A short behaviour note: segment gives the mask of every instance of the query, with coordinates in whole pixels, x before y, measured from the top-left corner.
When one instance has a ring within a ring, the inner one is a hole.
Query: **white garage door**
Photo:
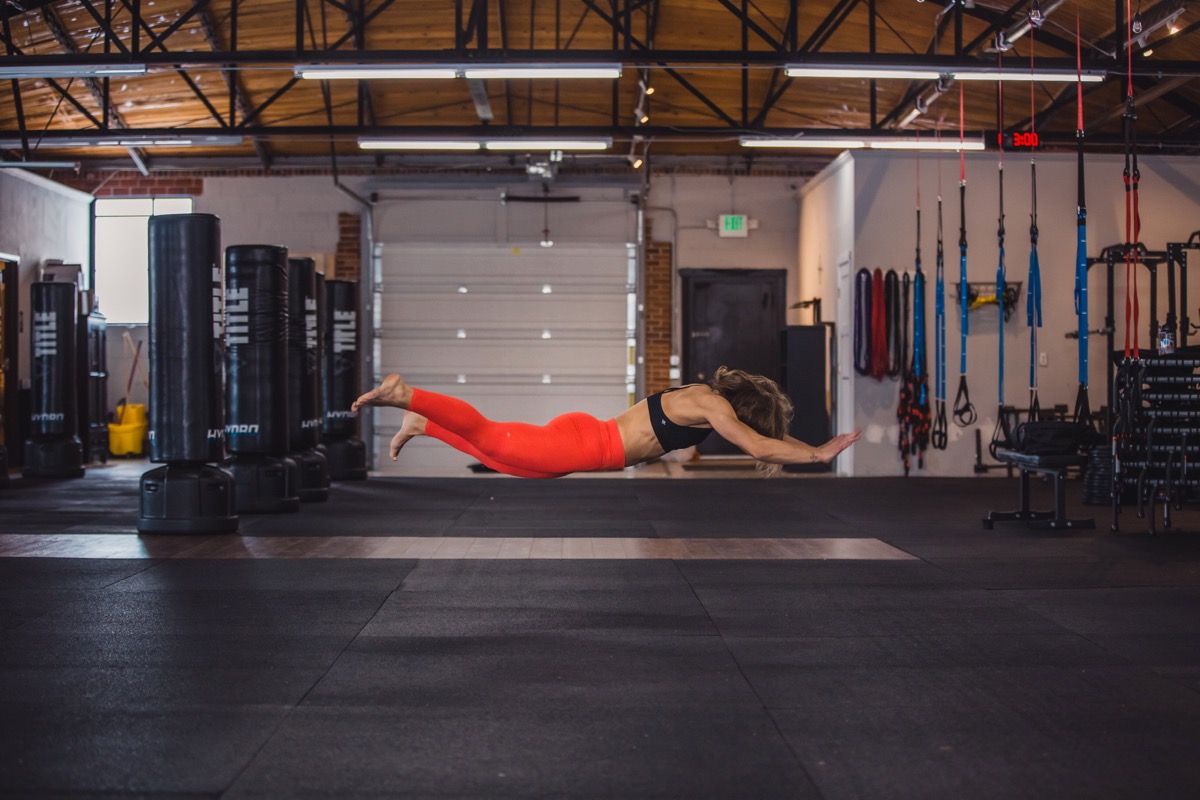
[[[377,296],[376,370],[381,375],[399,371],[411,385],[464,398],[491,419],[541,423],[568,411],[584,411],[605,420],[628,408],[633,392],[633,364],[636,249],[633,245],[556,245],[551,248],[490,244],[440,245],[383,244],[379,249],[380,290]],[[410,443],[396,463],[387,456],[388,445],[401,420],[401,412],[385,409],[377,412],[374,444],[377,470],[392,475],[467,475],[474,460],[437,441],[420,438]]]

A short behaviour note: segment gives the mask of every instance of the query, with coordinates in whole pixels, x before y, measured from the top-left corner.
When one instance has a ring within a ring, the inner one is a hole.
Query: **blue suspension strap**
[[[1042,326],[1042,316],[1040,266],[1037,248],[1039,233],[1037,221],[1037,196],[1036,151],[1031,145],[1031,199],[1030,254],[1026,292],[1026,320],[1030,331],[1029,402],[1029,421],[1037,421],[1041,414],[1038,393],[1037,366],[1037,329]],[[1030,95],[1031,110],[1030,125],[1031,132],[1036,131],[1036,109],[1034,71],[1034,33],[1036,27],[1030,26],[1030,68],[1031,72]]]
[[[912,282],[913,296],[912,360],[905,364],[897,413],[899,424],[899,444],[905,476],[909,476],[912,454],[917,456],[918,469],[923,467],[924,452],[929,442],[929,406],[926,382],[925,345],[925,314],[924,305],[925,281],[921,266],[920,156],[918,150],[917,161],[915,276]],[[904,333],[907,334],[908,315],[909,277],[906,272],[903,279],[904,305]],[[907,341],[904,350],[907,356]]]
[[[1004,127],[1003,104],[1003,80],[998,80],[996,85],[998,129],[1000,133],[998,168],[998,179],[999,195],[997,236],[998,248],[998,259],[996,273],[996,293],[998,308],[998,352],[997,399],[998,403],[996,424],[988,451],[995,457],[998,448],[1008,446],[1011,442],[1011,433],[1006,412],[1004,398],[1005,358],[1004,337],[1006,281],[1005,248],[1005,241],[1003,133]],[[1002,53],[998,58],[998,67],[1002,68]]]
[[[968,245],[966,233],[965,209],[966,184],[964,147],[965,142],[964,123],[964,99],[963,86],[960,81],[959,118],[960,146],[959,150],[960,166],[959,192],[960,196],[960,234],[959,238],[960,254],[960,379],[953,411],[954,422],[962,428],[972,424],[977,420],[977,413],[970,400],[967,379],[967,357],[969,290],[967,275],[967,257]]]
[[[944,266],[943,221],[943,201],[941,193],[941,167],[939,159],[939,179],[936,256],[935,279],[935,350],[934,413],[930,428],[930,443],[935,449],[945,450],[948,443],[948,425],[946,415],[945,285]]]
[[[1074,293],[1075,309],[1077,316],[1078,346],[1078,387],[1073,420],[1093,427],[1094,422],[1090,405],[1088,388],[1089,380],[1089,345],[1087,231],[1087,213],[1085,195],[1083,93],[1081,74],[1081,39],[1078,7],[1076,11],[1077,66],[1077,244]]]
[[[912,432],[909,423],[913,402],[910,365],[907,361],[908,353],[908,326],[910,314],[910,298],[911,278],[906,271],[902,277],[903,315],[901,330],[901,345],[905,362],[901,379],[897,408],[898,434],[898,447],[901,457],[905,477],[909,476],[911,465],[910,456],[913,450]]]

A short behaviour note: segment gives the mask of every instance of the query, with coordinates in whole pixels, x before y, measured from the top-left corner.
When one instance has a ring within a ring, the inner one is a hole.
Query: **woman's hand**
[[[856,429],[852,432],[838,435],[832,439],[816,448],[817,453],[820,461],[826,463],[831,462],[836,456],[859,440],[861,437],[861,429]]]

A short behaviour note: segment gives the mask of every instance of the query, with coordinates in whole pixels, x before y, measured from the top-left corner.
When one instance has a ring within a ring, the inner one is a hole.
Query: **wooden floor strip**
[[[36,557],[106,559],[307,559],[385,558],[465,560],[549,559],[572,560],[604,559],[741,560],[906,560],[914,557],[875,538],[709,538],[537,537],[261,537],[230,535],[155,535],[60,533],[48,535],[28,534],[0,534],[0,558]]]

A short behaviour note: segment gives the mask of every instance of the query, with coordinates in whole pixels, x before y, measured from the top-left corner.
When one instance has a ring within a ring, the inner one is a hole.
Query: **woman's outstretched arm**
[[[773,464],[827,463],[861,438],[861,430],[841,434],[820,445],[810,445],[787,435],[780,440],[762,436],[740,420],[728,402],[716,395],[704,399],[705,417],[718,434],[756,460]]]

